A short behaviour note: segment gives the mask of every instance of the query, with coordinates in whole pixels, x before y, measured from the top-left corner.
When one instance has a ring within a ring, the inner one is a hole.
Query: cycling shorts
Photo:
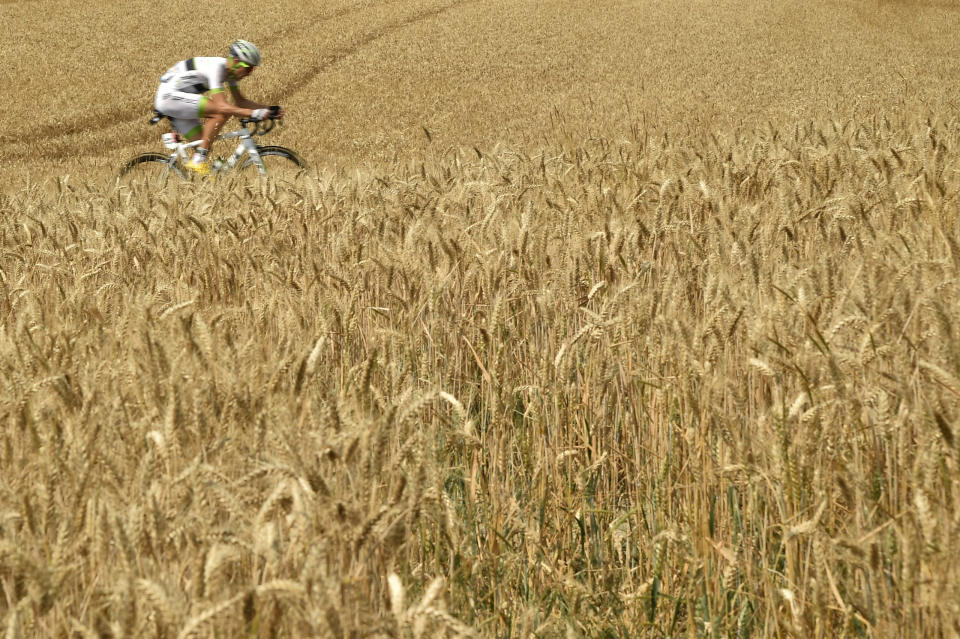
[[[157,91],[154,107],[161,113],[171,118],[174,128],[184,136],[191,137],[199,132],[202,127],[202,108],[207,100],[205,95],[174,90],[168,85],[162,83]]]

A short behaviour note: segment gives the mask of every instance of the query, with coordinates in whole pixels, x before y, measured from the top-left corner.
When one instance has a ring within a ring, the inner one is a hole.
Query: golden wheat
[[[138,2],[96,13],[71,1],[58,10],[84,16],[57,35],[76,58],[39,55],[48,0],[0,2],[11,83],[30,90],[43,77],[49,109],[9,103],[0,127],[0,157],[10,178],[0,190],[0,614],[6,636],[381,636],[951,636],[960,633],[960,431],[960,240],[957,216],[960,138],[949,92],[958,72],[944,61],[960,17],[948,2],[721,3],[441,1],[278,3],[262,22],[176,1],[166,8],[169,20],[210,23],[210,43],[243,35],[263,44],[269,59],[248,92],[290,105],[290,126],[274,138],[307,154],[313,170],[296,180],[171,183],[162,188],[113,178],[119,161],[153,144],[143,122],[156,74],[118,73],[87,34],[118,23],[143,37],[109,39],[117,58],[164,68],[193,47],[194,34],[154,32]],[[75,98],[77,67],[89,85],[113,92],[111,108],[102,112]]]

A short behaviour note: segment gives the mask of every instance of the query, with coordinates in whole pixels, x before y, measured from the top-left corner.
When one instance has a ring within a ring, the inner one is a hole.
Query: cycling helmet
[[[252,66],[258,66],[261,62],[261,55],[259,49],[249,41],[238,39],[230,45],[229,52],[231,56],[242,62],[244,62]]]

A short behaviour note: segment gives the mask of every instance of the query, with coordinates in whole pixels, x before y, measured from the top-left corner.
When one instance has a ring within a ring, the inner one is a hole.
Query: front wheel
[[[281,146],[259,146],[258,151],[259,158],[262,165],[265,176],[272,180],[278,180],[291,181],[303,175],[306,169],[306,165],[296,152]],[[260,173],[260,168],[254,158],[248,157],[241,167],[245,174],[251,174]]]
[[[124,179],[142,181],[153,187],[164,187],[171,177],[185,179],[183,172],[172,160],[171,156],[154,152],[148,152],[139,155],[125,163],[121,168],[119,176]]]

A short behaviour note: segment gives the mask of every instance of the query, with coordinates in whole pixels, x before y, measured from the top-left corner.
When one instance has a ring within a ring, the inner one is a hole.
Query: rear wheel
[[[121,179],[132,182],[141,182],[153,187],[163,187],[173,178],[185,179],[184,173],[175,165],[171,163],[169,155],[153,152],[149,152],[138,155],[123,165],[120,172]]]
[[[272,181],[278,180],[287,181],[292,181],[304,174],[306,167],[305,162],[292,150],[279,146],[259,146],[258,152],[266,173],[266,177]],[[245,175],[255,175],[259,173],[259,168],[254,160],[248,157],[241,167]]]

